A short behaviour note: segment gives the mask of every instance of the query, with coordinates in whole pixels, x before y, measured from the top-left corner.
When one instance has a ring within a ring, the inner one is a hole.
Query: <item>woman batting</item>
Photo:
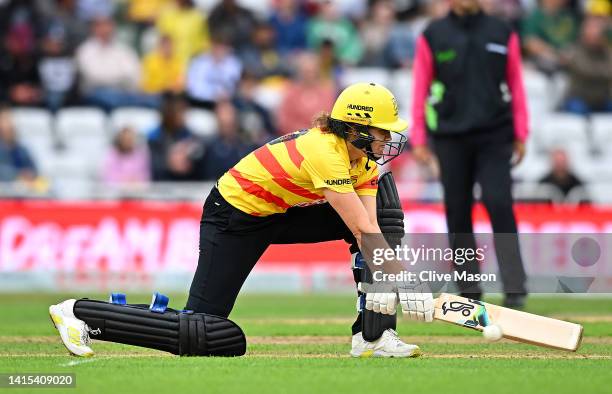
[[[408,123],[399,117],[395,98],[385,87],[372,83],[358,83],[348,87],[340,94],[331,112],[317,118],[312,127],[283,136],[253,151],[220,178],[205,202],[200,232],[200,252],[198,266],[192,282],[185,311],[175,311],[155,301],[150,306],[126,304],[120,297],[109,303],[85,299],[68,301],[50,307],[50,314],[66,348],[75,355],[89,356],[94,354],[88,345],[91,338],[154,348],[182,355],[243,355],[247,349],[243,331],[228,318],[243,283],[267,247],[272,244],[312,243],[343,239],[350,245],[356,282],[364,282],[367,270],[359,254],[363,234],[377,234],[386,229],[403,230],[403,217],[391,176],[379,178],[377,163],[382,164],[401,154],[405,139],[400,133],[406,129]],[[356,357],[414,357],[420,354],[418,346],[402,343],[395,330],[395,313],[398,300],[406,314],[415,319],[432,321],[433,299],[431,294],[395,288],[392,292],[360,294],[357,308],[361,311],[354,325],[351,354]],[[392,133],[397,133],[399,141],[392,141]]]

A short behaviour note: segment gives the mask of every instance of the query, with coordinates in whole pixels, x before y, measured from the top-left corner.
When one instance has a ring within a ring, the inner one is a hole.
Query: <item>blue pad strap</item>
[[[353,262],[353,269],[365,269],[366,267],[366,262],[361,253],[362,252],[358,252],[357,254],[356,252],[355,258]]]
[[[169,299],[167,296],[157,292],[155,292],[152,297],[152,300],[150,305],[149,310],[156,313],[164,313],[166,310],[168,305]]]
[[[127,303],[126,295],[122,293],[111,293],[109,297],[109,303],[120,305],[126,305]]]
[[[359,304],[359,308],[358,312],[361,312],[365,310],[366,299],[366,295],[365,293],[361,293],[358,297]]]

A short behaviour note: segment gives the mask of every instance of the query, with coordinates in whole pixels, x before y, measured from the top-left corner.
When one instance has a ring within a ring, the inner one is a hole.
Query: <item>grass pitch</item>
[[[229,393],[233,392],[276,393],[411,393],[483,392],[504,393],[612,393],[612,298],[552,298],[534,297],[528,300],[527,311],[581,323],[585,328],[584,344],[575,354],[506,341],[486,343],[479,333],[440,322],[429,324],[411,322],[400,318],[398,331],[406,341],[420,345],[425,356],[415,359],[354,359],[347,356],[350,349],[350,329],[354,316],[354,297],[341,295],[245,295],[239,298],[231,318],[245,330],[248,342],[248,355],[240,358],[182,358],[153,350],[95,341],[92,346],[97,355],[91,359],[81,359],[68,356],[49,320],[47,306],[67,298],[85,295],[0,295],[2,310],[0,322],[0,373],[69,372],[76,374],[77,388],[46,388],[44,392],[91,393]],[[148,303],[149,296],[128,294],[129,303]],[[184,304],[184,296],[171,297],[170,306],[181,309]],[[15,389],[15,392],[39,392],[39,389]],[[498,303],[499,299],[491,298],[486,301]]]

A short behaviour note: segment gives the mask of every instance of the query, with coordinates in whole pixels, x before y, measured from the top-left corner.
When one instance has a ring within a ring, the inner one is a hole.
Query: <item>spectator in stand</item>
[[[244,72],[241,78],[236,94],[233,99],[232,102],[238,111],[239,123],[242,130],[244,130],[247,139],[259,146],[269,141],[273,135],[276,135],[276,129],[271,115],[268,110],[258,103],[255,99],[256,90],[259,85],[259,80],[254,76],[248,72]]]
[[[303,0],[304,8],[308,11],[309,15],[313,15],[317,13],[325,3],[333,2],[334,6],[338,13],[356,23],[357,23],[365,19],[368,11],[368,6],[371,1],[365,0]],[[397,0],[401,2],[406,2],[406,0]],[[415,0],[410,0],[408,1],[412,2]]]
[[[37,177],[37,171],[33,160],[27,149],[17,141],[15,130],[12,121],[10,111],[6,108],[0,108],[0,182],[11,182],[24,181],[29,182],[34,181]]]
[[[599,19],[605,26],[605,30],[604,35],[609,46],[612,47],[612,1],[608,0],[586,0],[585,9],[586,17],[591,18]]]
[[[124,127],[118,132],[113,141],[113,145],[104,158],[101,176],[101,180],[107,184],[122,185],[139,184],[146,183],[151,179],[150,168],[150,160],[147,146],[141,143],[139,137],[132,127]]]
[[[161,123],[149,133],[148,142],[151,158],[151,172],[153,181],[193,181],[198,180],[198,175],[196,162],[201,159],[202,148],[200,140],[186,127],[184,118],[186,109],[186,103],[180,96],[168,95],[163,100],[161,112]]]
[[[77,0],[38,0],[37,4],[39,5],[44,21],[43,25],[46,32],[53,31],[57,32],[61,31],[64,37],[65,47],[66,51],[72,54],[81,43],[87,38],[88,32],[88,27],[87,23],[77,17]]]
[[[192,60],[189,66],[187,74],[186,89],[187,94],[192,105],[208,109],[214,108],[216,102],[221,99],[230,99],[234,94],[242,72],[242,64],[238,57],[234,55],[231,47],[225,36],[213,37],[211,50],[200,55]]]
[[[424,30],[431,20],[441,18],[447,15],[449,8],[449,3],[445,0],[434,0],[424,3],[420,3],[415,16],[410,14],[395,12],[399,19],[393,25],[390,33],[389,42],[387,53],[390,67],[395,68],[408,68],[412,67],[415,55],[417,38]],[[395,6],[397,10],[397,2]]]
[[[523,15],[521,0],[481,0],[482,6],[485,13],[495,16],[511,24],[514,28],[518,28],[520,20]]]
[[[42,96],[37,66],[38,59],[37,52],[37,42],[41,34],[40,30],[41,20],[38,10],[32,2],[25,2],[18,0],[12,0],[0,8],[0,38],[1,42],[0,51],[0,101],[7,101],[16,105],[37,105],[41,102]]]
[[[41,42],[41,47],[42,55],[38,65],[39,78],[43,92],[43,99],[47,108],[54,112],[58,110],[63,106],[77,101],[77,73],[75,61],[69,48],[64,34],[65,30],[53,25]]]
[[[549,74],[558,71],[561,64],[561,53],[574,43],[577,36],[578,28],[578,22],[576,16],[567,8],[567,0],[541,0],[540,6],[536,9],[524,20],[522,28],[524,45],[527,55],[535,64],[539,69]]]
[[[257,147],[245,137],[237,121],[238,115],[234,106],[231,101],[222,100],[218,102],[215,110],[218,126],[218,132],[216,136],[206,144],[203,159],[200,166],[202,173],[202,179],[207,180],[216,180],[245,156]]]
[[[277,111],[277,119],[279,127],[279,134],[284,134],[299,130],[306,124],[310,124],[315,116],[322,111],[327,110],[332,107],[336,97],[336,87],[332,81],[323,77],[321,73],[321,67],[319,58],[315,55],[311,53],[303,53],[297,58],[296,67],[298,74],[296,80],[289,83],[285,91],[284,97]]]
[[[276,50],[275,39],[276,41],[275,32],[269,24],[265,23],[260,23],[254,29],[252,37],[252,45],[244,49],[240,54],[244,69],[253,74],[258,78],[279,77],[289,77],[290,71]]]
[[[129,0],[126,11],[127,15],[127,21],[134,27],[136,31],[134,39],[134,43],[140,52],[147,49],[141,47],[142,37],[146,30],[154,26],[163,10],[172,4],[173,0]]]
[[[567,99],[564,105],[564,110],[581,115],[588,115],[592,112],[612,112],[612,49],[608,44],[605,35],[605,21],[597,17],[587,17],[582,24],[580,42],[569,51],[564,60],[569,76],[570,85]]]
[[[250,42],[253,30],[256,24],[256,20],[253,14],[248,10],[238,5],[236,0],[221,0],[211,11],[209,19],[210,32],[212,36],[224,36],[228,39],[228,44],[234,48],[237,52],[241,52]]]
[[[585,0],[585,6],[586,12],[590,15],[594,15],[596,14],[602,16],[612,16],[612,3],[608,0]]]
[[[210,45],[208,31],[208,25],[204,14],[198,9],[194,5],[192,0],[174,0],[173,6],[165,8],[161,13],[157,22],[157,28],[160,34],[169,36],[174,44],[176,53],[186,65],[194,55],[209,49]]]
[[[540,183],[553,186],[559,190],[564,197],[567,197],[570,192],[575,188],[583,185],[583,182],[571,171],[568,158],[566,151],[560,148],[558,148],[551,151],[550,157],[551,165],[551,171],[546,176],[541,179]]]
[[[416,47],[416,39],[420,33],[415,33],[413,25],[411,23],[403,22],[399,22],[394,24],[390,32],[389,41],[386,53],[388,65],[392,68],[407,68],[411,67],[414,60]]]
[[[325,40],[330,40],[334,43],[334,47],[338,58],[342,63],[352,65],[356,64],[361,60],[363,53],[363,46],[358,32],[352,22],[348,19],[341,16],[338,11],[334,2],[328,1],[320,5],[320,9],[317,15],[308,22],[307,31],[307,42],[309,47],[313,49],[318,49]]]
[[[114,24],[112,20],[105,18],[96,18],[92,24],[92,36],[78,48],[76,56],[77,65],[81,79],[81,88],[85,101],[91,105],[99,106],[108,111],[120,106],[139,106],[156,107],[160,101],[157,96],[146,95],[138,92],[141,76],[139,58],[134,50],[115,40],[114,35]]]
[[[104,18],[109,19],[113,17],[115,13],[116,9],[117,2],[113,0],[77,0],[77,14],[79,18],[83,20],[88,22],[92,21],[96,19]]]
[[[44,16],[40,6],[37,2],[33,1],[13,0],[4,0],[0,2],[0,31],[3,36],[10,33],[15,34],[19,33],[19,37],[24,41],[24,44],[29,44],[39,38],[43,27]]]
[[[612,28],[612,2],[609,0],[585,0],[584,8],[587,15],[593,17],[597,17],[603,20],[607,23],[608,29]],[[608,33],[612,33],[612,31],[608,30]],[[610,38],[610,36],[607,37]]]
[[[284,57],[306,48],[306,36],[307,16],[301,11],[300,3],[296,0],[279,0],[270,18],[269,22],[275,32],[276,38],[276,47],[280,55]]]
[[[184,63],[174,49],[174,44],[172,40],[169,36],[160,36],[158,47],[145,56],[142,63],[142,82],[141,84],[143,92],[150,94],[160,94],[166,92],[180,93],[184,90],[185,68]]]
[[[360,65],[370,67],[390,67],[392,62],[388,55],[391,32],[395,23],[395,12],[391,0],[376,0],[372,6],[370,14],[372,16],[363,23],[360,30],[360,34],[364,47],[364,55]]]
[[[336,85],[340,85],[341,78],[344,71],[344,67],[339,60],[334,49],[334,43],[330,40],[325,40],[321,45],[319,49],[318,54],[322,78],[330,80]]]

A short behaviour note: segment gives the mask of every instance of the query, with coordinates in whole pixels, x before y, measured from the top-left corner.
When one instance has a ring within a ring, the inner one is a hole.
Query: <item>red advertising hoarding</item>
[[[0,273],[54,273],[56,283],[85,277],[93,272],[97,281],[104,281],[106,272],[130,281],[153,282],[151,275],[167,272],[181,272],[188,276],[197,266],[199,223],[202,207],[197,204],[141,201],[95,202],[21,201],[0,201]],[[612,207],[604,209],[586,206],[570,207],[547,205],[519,205],[515,207],[521,233],[612,233]],[[270,247],[256,267],[255,272],[292,272],[307,277],[321,271],[340,273],[348,278],[348,252],[342,241],[315,245],[277,245]],[[405,202],[407,232],[438,233],[446,231],[443,206],[437,204],[416,204]],[[480,206],[475,206],[474,213],[476,232],[490,232],[486,211]]]

